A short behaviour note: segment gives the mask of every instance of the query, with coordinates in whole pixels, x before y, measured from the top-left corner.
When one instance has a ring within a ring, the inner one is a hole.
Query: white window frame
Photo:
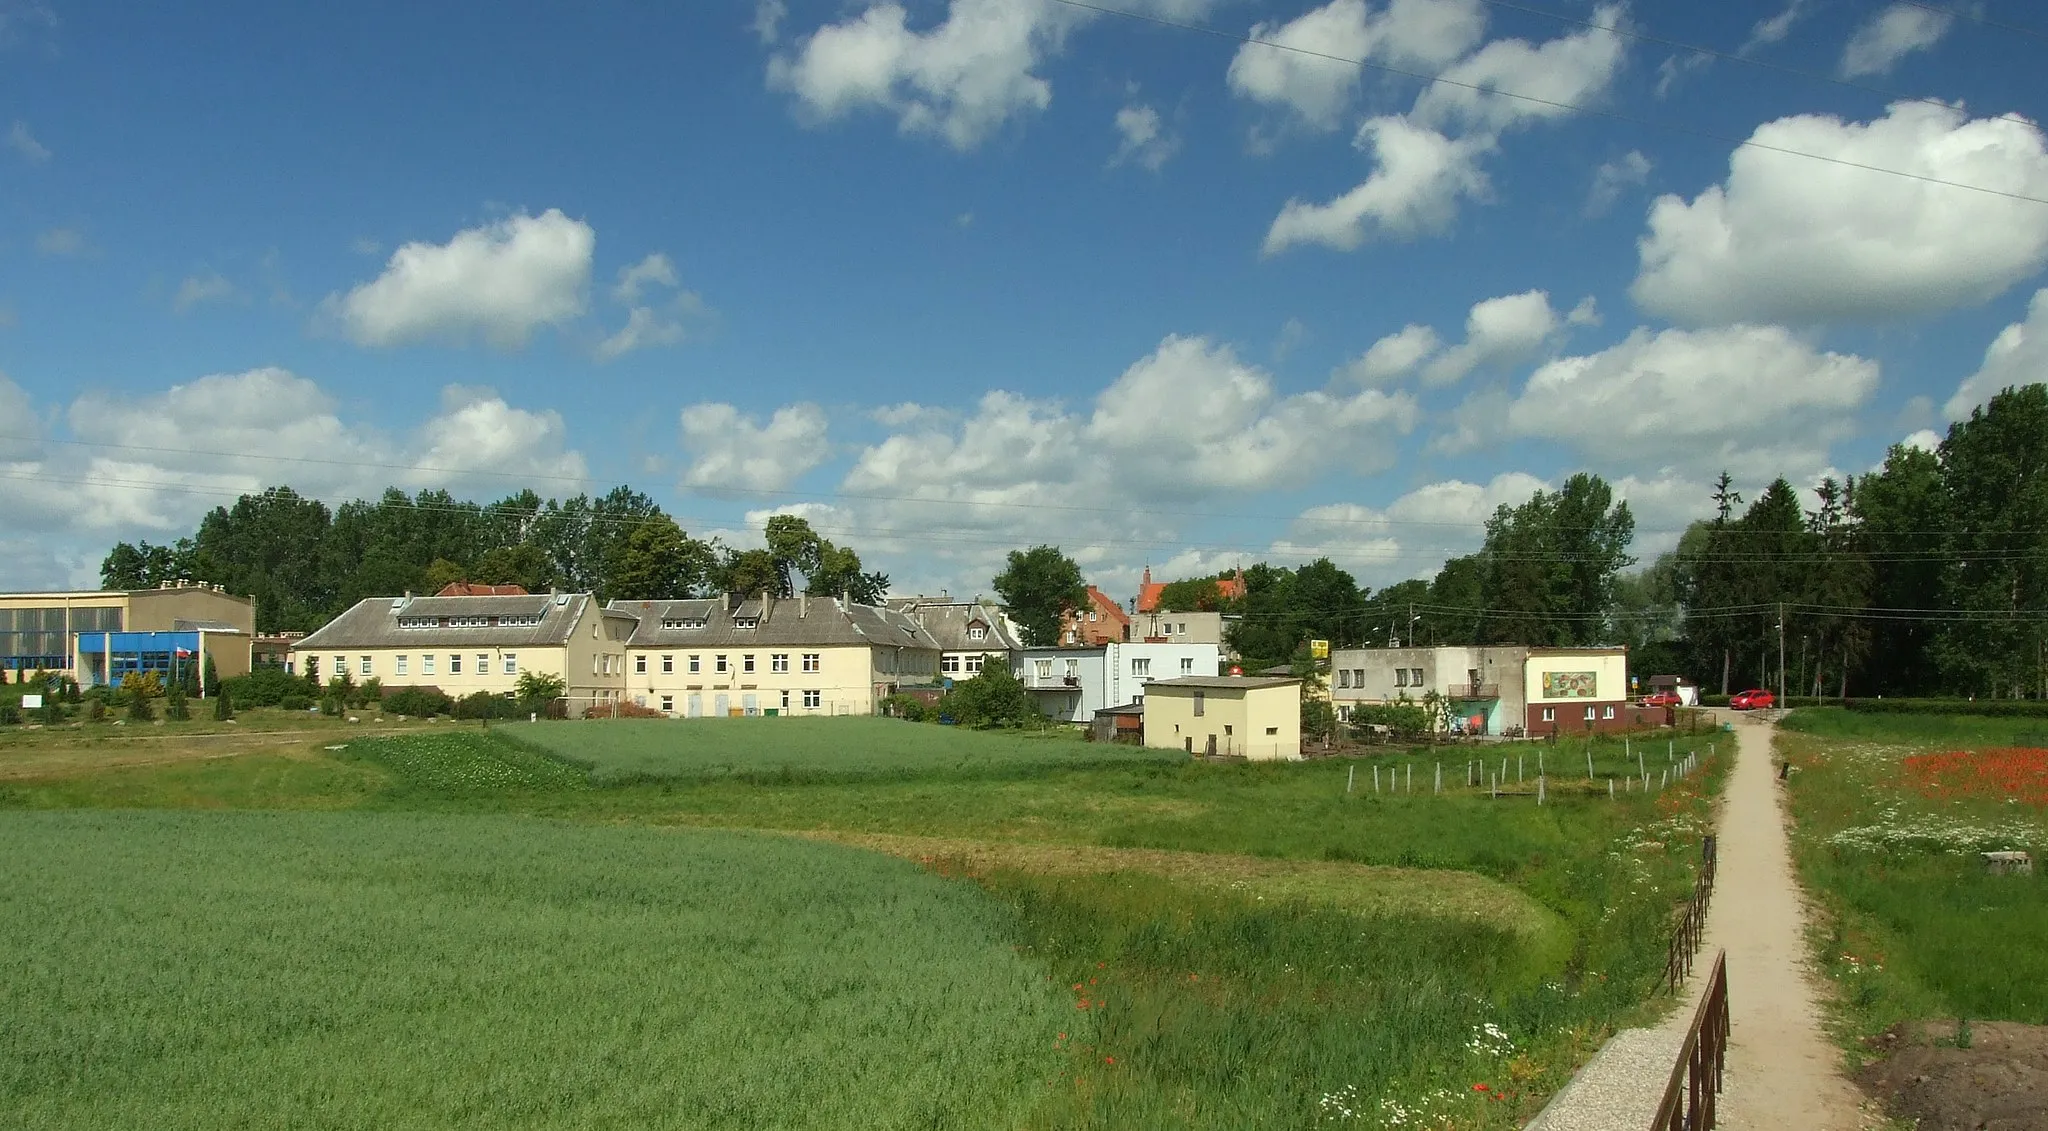
[[[330,676],[345,676],[349,674],[348,658],[344,655],[334,655],[333,660],[333,669]]]
[[[477,673],[479,677],[487,678],[490,674],[490,657],[488,653],[480,653],[476,655],[477,663]]]
[[[504,675],[513,676],[518,675],[517,653],[502,653],[502,671]]]
[[[457,675],[461,674],[461,654],[449,654],[447,674],[452,675]]]
[[[395,674],[399,676],[404,676],[408,675],[409,659],[407,655],[401,654],[394,656]]]
[[[1052,663],[1051,659],[1039,659],[1034,661],[1035,674],[1037,678],[1046,679],[1051,678]]]
[[[688,672],[692,674],[696,674],[701,672],[701,655],[692,654],[688,656]]]
[[[1194,671],[1194,659],[1191,657],[1183,657],[1180,661],[1180,671],[1182,675],[1191,675]]]
[[[753,674],[756,670],[756,659],[755,654],[748,653],[742,655],[742,672],[745,674]]]
[[[359,674],[363,677],[368,678],[373,675],[373,655],[361,655],[359,658]]]
[[[821,653],[803,653],[801,661],[802,671],[808,673],[821,672]]]
[[[660,697],[661,710],[666,714],[673,714],[674,710],[674,696],[666,694]]]
[[[661,656],[661,672],[664,674],[672,674],[674,670],[674,658],[672,654],[666,654]]]
[[[771,653],[770,658],[770,671],[774,673],[789,673],[789,653]]]
[[[967,674],[978,674],[983,670],[985,654],[971,654],[965,658],[965,669]]]
[[[1541,721],[1546,722],[1555,722],[1555,709],[1550,707],[1544,707],[1541,713]]]
[[[1131,660],[1132,676],[1139,676],[1150,675],[1150,658],[1135,658]]]
[[[715,654],[714,661],[714,674],[726,674],[728,671],[728,654]]]
[[[1610,705],[1602,708],[1602,716],[1603,720],[1611,720],[1615,718],[1615,708]]]
[[[436,674],[436,656],[432,653],[422,654],[421,674],[429,676]]]
[[[645,654],[636,654],[634,657],[634,674],[646,674],[647,670],[647,658]]]
[[[822,696],[821,691],[814,689],[805,689],[803,693],[803,706],[808,709],[817,709],[822,707]]]

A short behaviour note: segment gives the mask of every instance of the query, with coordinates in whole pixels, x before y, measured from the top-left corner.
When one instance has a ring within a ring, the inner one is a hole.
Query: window
[[[758,627],[758,617],[734,617],[732,626],[736,629],[754,629]]]
[[[1555,722],[1555,709],[1547,707],[1542,709],[1541,717],[1541,721],[1546,722]]]
[[[1183,676],[1193,674],[1194,668],[1194,659],[1185,657],[1180,660],[1180,671]]]
[[[634,670],[635,674],[645,674],[647,670],[647,657],[643,654],[634,656]]]
[[[755,672],[756,668],[756,660],[754,654],[744,654],[742,660],[742,671],[750,674]]]
[[[435,656],[432,654],[422,654],[422,661],[421,674],[426,675],[434,675],[436,664]]]
[[[460,654],[450,654],[448,657],[448,673],[452,675],[460,674],[462,669],[462,660]]]
[[[1050,678],[1051,672],[1052,661],[1048,659],[1041,659],[1034,662],[1035,675],[1041,679]]]
[[[1407,669],[1398,667],[1395,671],[1395,687],[1404,687],[1408,686],[1407,679]]]
[[[1277,736],[1279,729],[1277,726],[1273,726],[1265,728],[1265,734],[1269,736]]]
[[[503,653],[502,658],[502,670],[504,675],[518,675],[517,653]]]
[[[667,674],[673,673],[674,669],[674,662],[673,655],[663,655],[661,658],[661,669],[662,673]]]
[[[1595,708],[1591,706],[1587,706],[1584,712],[1584,719],[1587,721],[1593,721],[1596,717]]]
[[[714,658],[714,671],[721,674],[728,672],[728,663],[726,654],[717,654]]]
[[[1343,689],[1347,689],[1351,687],[1350,671],[1347,669],[1340,669],[1338,674],[1339,676],[1339,687]]]
[[[1150,658],[1136,658],[1131,661],[1132,676],[1142,676],[1149,675],[1150,667]]]
[[[813,689],[803,691],[803,706],[807,708],[819,708],[821,704],[821,691]]]
[[[821,668],[821,653],[804,653],[802,657],[802,671],[812,673],[819,672]]]
[[[969,626],[967,633],[967,638],[972,641],[978,641],[984,639],[986,635],[986,628],[980,625]]]
[[[597,653],[592,655],[592,674],[597,675],[600,671],[600,657]]]
[[[674,701],[672,695],[664,695],[660,697],[660,709],[665,713],[672,714],[674,710]]]
[[[953,655],[947,655],[942,658],[942,672],[947,673],[958,673],[960,670],[960,658]]]
[[[789,665],[789,654],[783,653],[771,654],[771,672],[780,673],[786,673],[790,670]]]
[[[348,662],[346,656],[338,655],[333,657],[333,676],[346,676],[349,672]]]
[[[682,618],[664,618],[661,622],[662,629],[697,629],[705,627],[708,619],[700,617],[684,617]]]
[[[1193,715],[1197,717],[1201,717],[1205,715],[1205,697],[1204,693],[1200,691],[1195,691],[1192,697],[1193,711]]]
[[[1424,682],[1424,676],[1423,669],[1419,668],[1410,669],[1410,684],[1413,686],[1422,686]]]
[[[1066,678],[1071,679],[1076,678],[1078,674],[1078,661],[1074,659],[1069,659],[1065,661],[1065,669],[1064,673]]]
[[[477,654],[476,659],[476,674],[487,677],[490,669],[489,662],[490,658],[488,654]]]
[[[535,615],[524,615],[502,616],[496,618],[496,626],[501,627],[531,627],[538,626],[541,622],[541,616]]]
[[[1615,708],[1612,706],[1607,706],[1603,708],[1602,717],[1606,720],[1611,720],[1615,718]]]
[[[438,627],[438,619],[431,617],[400,617],[399,622],[400,629],[426,629]]]
[[[1353,687],[1362,688],[1365,686],[1365,669],[1352,669]]]
[[[373,657],[369,655],[364,655],[360,657],[359,669],[359,674],[366,678],[372,676],[373,672]]]
[[[400,676],[404,676],[408,674],[408,663],[409,657],[405,655],[399,655],[394,658],[395,669],[395,673]]]
[[[980,654],[974,654],[965,657],[966,671],[970,674],[978,674],[983,670],[984,656]]]

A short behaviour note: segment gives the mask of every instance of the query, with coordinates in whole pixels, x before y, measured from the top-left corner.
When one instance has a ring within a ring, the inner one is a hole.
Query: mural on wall
[[[1588,698],[1597,698],[1597,673],[1593,671],[1547,671],[1542,673],[1542,696],[1547,699]]]

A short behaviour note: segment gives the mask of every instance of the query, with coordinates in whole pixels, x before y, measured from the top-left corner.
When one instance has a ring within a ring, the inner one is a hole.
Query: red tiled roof
[[[516,584],[481,584],[459,581],[450,583],[435,595],[440,597],[457,596],[518,596],[529,595],[525,588]]]
[[[1136,608],[1139,613],[1151,613],[1156,611],[1161,594],[1168,583],[1164,582],[1153,582],[1147,566],[1139,591]],[[1225,599],[1238,599],[1246,595],[1241,569],[1232,578],[1218,579],[1217,583],[1220,595]]]

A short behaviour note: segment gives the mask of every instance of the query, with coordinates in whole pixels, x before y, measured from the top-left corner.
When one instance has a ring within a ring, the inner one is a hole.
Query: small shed
[[[1301,680],[1281,677],[1191,676],[1148,683],[1143,716],[1144,744],[1149,747],[1179,749],[1192,754],[1242,757],[1253,760],[1296,759],[1301,758]]]
[[[1095,712],[1091,729],[1091,739],[1101,742],[1121,741],[1136,744],[1142,743],[1143,733],[1144,703],[1140,700],[1128,704],[1100,709]]]
[[[1696,683],[1688,678],[1680,675],[1652,675],[1649,679],[1649,694],[1667,692],[1677,695],[1681,705],[1695,707],[1699,706],[1699,689]]]

